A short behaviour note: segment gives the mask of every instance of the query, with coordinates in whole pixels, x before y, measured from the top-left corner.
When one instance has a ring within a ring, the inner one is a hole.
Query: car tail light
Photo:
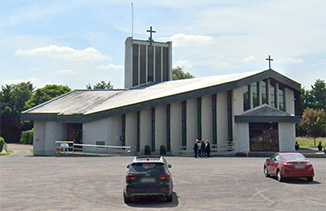
[[[126,181],[132,181],[136,180],[136,176],[131,174],[127,174],[129,175],[126,175]]]
[[[166,188],[162,188],[162,191],[168,191],[170,189]]]
[[[164,180],[166,180],[170,178],[170,175],[168,174],[161,174],[160,176],[159,174],[159,179]]]

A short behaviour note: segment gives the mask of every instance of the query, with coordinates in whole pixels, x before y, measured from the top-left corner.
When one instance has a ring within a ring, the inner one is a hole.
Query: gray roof
[[[300,121],[300,117],[292,115],[289,113],[276,109],[276,108],[266,104],[259,106],[247,111],[240,115],[236,115],[235,118],[235,122],[298,122]]]
[[[157,106],[199,97],[206,95],[234,89],[257,81],[272,78],[284,84],[294,90],[300,91],[300,84],[270,69],[263,71],[235,74],[178,80],[162,82],[162,83],[125,90],[75,90],[53,99],[23,112],[21,116],[22,120],[56,120],[62,122],[84,122],[107,117],[108,116],[121,114],[139,110],[146,108]]]

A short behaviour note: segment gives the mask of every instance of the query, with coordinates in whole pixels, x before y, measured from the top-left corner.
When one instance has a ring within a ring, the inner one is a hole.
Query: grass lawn
[[[13,153],[13,151],[9,151],[11,150],[7,151],[6,153],[0,153],[0,156],[4,156],[9,155],[12,153]]]
[[[314,139],[311,137],[296,137],[296,140],[297,142],[300,146],[300,148],[313,148],[315,147],[314,144]],[[321,143],[323,147],[323,149],[326,145],[326,137],[319,137],[317,139],[316,137],[316,148],[318,145],[320,141]]]

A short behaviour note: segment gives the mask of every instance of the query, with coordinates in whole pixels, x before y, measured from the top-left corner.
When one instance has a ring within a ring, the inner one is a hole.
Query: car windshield
[[[283,155],[284,160],[287,161],[305,161],[306,159],[303,155],[291,154],[289,155]]]
[[[132,169],[131,170],[135,172],[150,172],[148,171],[155,172],[160,172],[164,173],[165,171],[164,164],[162,163],[134,163],[131,165]]]

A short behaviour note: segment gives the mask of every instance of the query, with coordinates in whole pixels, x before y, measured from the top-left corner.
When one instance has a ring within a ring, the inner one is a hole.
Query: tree
[[[303,108],[303,109],[310,108],[318,109],[322,109],[326,110],[326,84],[324,80],[318,79],[317,79],[314,85],[311,86],[311,90],[305,90],[303,87],[301,90],[301,104]]]
[[[45,87],[37,89],[30,99],[30,100],[27,101],[25,105],[25,109],[28,109],[45,102],[49,100],[59,96],[72,90],[67,86],[57,85],[53,84],[55,85],[46,85]]]
[[[183,69],[183,67],[176,66],[178,67],[174,68],[173,68],[172,72],[172,76],[173,80],[185,79],[190,78],[194,78],[195,76],[188,72],[184,72]]]
[[[313,137],[314,139],[314,146],[316,146],[316,142],[315,138],[321,136],[325,136],[326,130],[326,121],[325,110],[323,109],[316,109],[306,108],[304,112],[301,119],[300,126],[302,126],[307,132],[308,136]]]
[[[111,85],[111,81],[110,80],[107,84],[105,81],[102,81],[98,83],[94,85],[93,84],[93,89],[92,86],[90,84],[86,85],[87,90],[88,89],[92,89],[96,90],[101,89],[113,89],[113,85]]]

